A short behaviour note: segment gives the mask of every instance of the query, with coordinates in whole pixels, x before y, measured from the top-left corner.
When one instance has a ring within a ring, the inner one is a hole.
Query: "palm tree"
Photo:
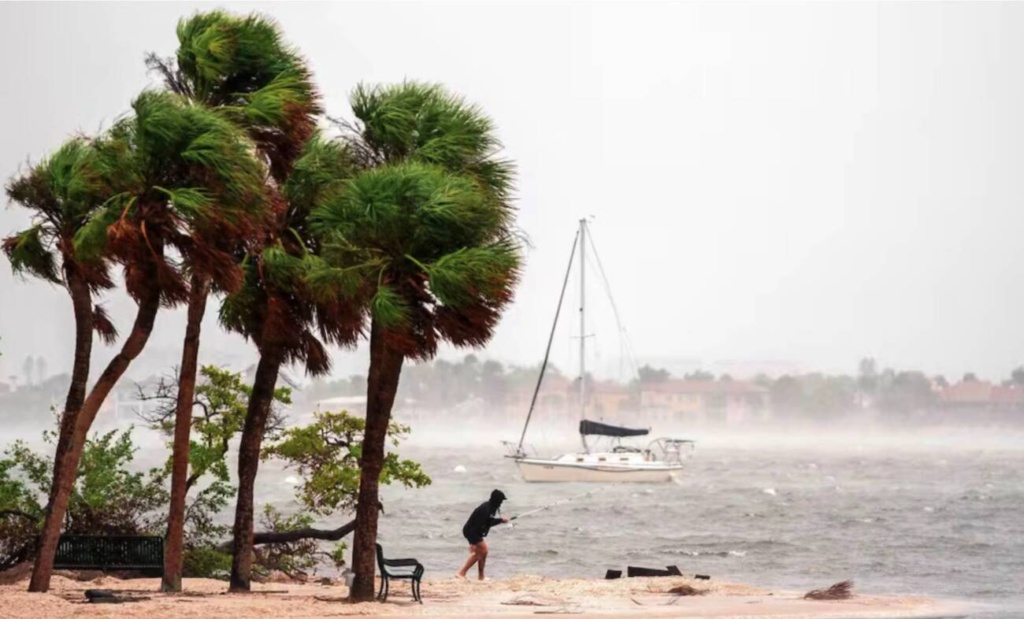
[[[45,520],[40,549],[30,583],[30,591],[48,590],[56,547],[88,431],[106,396],[147,343],[159,308],[184,302],[189,295],[185,276],[174,257],[194,250],[191,233],[198,230],[208,235],[207,226],[229,233],[236,219],[224,213],[245,212],[263,200],[263,168],[251,154],[253,148],[247,137],[222,115],[202,107],[190,105],[175,94],[145,91],[133,103],[134,115],[121,120],[95,143],[97,171],[109,197],[75,236],[73,249],[82,261],[122,265],[126,289],[138,305],[132,330],[83,401],[65,453],[58,454],[51,505]],[[215,204],[225,215],[215,218],[209,215]]]
[[[404,359],[431,359],[442,340],[470,348],[487,343],[504,307],[511,301],[519,270],[521,253],[513,228],[514,210],[509,202],[513,175],[510,163],[495,157],[500,147],[490,120],[477,108],[435,86],[407,83],[391,87],[357,88],[351,102],[358,123],[346,126],[347,138],[364,169],[338,191],[326,197],[311,219],[322,244],[320,255],[314,262],[307,280],[318,297],[340,297],[362,305],[369,320],[370,364],[368,374],[365,437],[360,462],[361,473],[353,556],[355,575],[351,596],[356,601],[372,600],[378,508],[378,483],[383,464],[386,433]]]
[[[48,158],[35,165],[26,174],[11,180],[6,189],[10,200],[34,211],[32,226],[5,239],[2,247],[16,273],[33,276],[63,287],[71,298],[75,321],[76,336],[71,379],[60,420],[57,447],[57,455],[67,451],[79,412],[85,397],[89,373],[94,330],[109,345],[116,339],[116,331],[102,307],[93,303],[93,296],[113,286],[106,265],[80,261],[74,249],[74,237],[99,205],[102,186],[96,169],[95,152],[90,140],[78,136],[66,142]],[[51,488],[47,512],[52,504],[54,496]],[[61,459],[57,456],[54,467],[60,467]]]
[[[314,205],[332,195],[352,173],[355,168],[347,145],[315,135],[307,142],[277,196],[277,214],[269,243],[261,250],[246,257],[244,285],[235,293],[228,295],[221,307],[220,319],[224,326],[254,342],[260,355],[240,441],[238,461],[238,490],[233,531],[233,556],[230,584],[231,591],[249,591],[251,583],[254,485],[260,458],[260,451],[279,373],[284,363],[302,363],[311,376],[325,375],[330,370],[330,359],[323,344],[352,345],[357,341],[362,320],[359,306],[331,298],[317,299],[311,296],[303,276],[318,249],[316,239],[310,232],[309,217]]]
[[[161,59],[151,54],[146,63],[162,75],[168,89],[194,103],[219,110],[249,135],[277,183],[284,182],[301,148],[315,128],[315,116],[320,112],[318,98],[310,73],[301,58],[287,46],[273,22],[258,15],[239,17],[218,11],[197,14],[178,23],[179,48],[174,59]],[[253,244],[255,225],[237,235],[215,234],[201,238],[193,234],[193,246],[215,254],[216,261],[195,251],[183,255],[190,273],[187,322],[179,372],[172,460],[171,495],[165,550],[162,591],[181,591],[181,581],[191,422],[197,374],[201,324],[211,286],[219,292],[235,293],[241,284],[240,267],[230,262],[244,254],[244,246]],[[217,281],[229,274],[228,281]]]

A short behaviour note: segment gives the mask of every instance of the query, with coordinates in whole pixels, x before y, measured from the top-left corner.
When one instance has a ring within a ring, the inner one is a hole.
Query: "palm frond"
[[[409,321],[409,308],[406,300],[391,287],[387,285],[380,285],[372,299],[370,305],[372,318],[388,329],[396,329],[407,325]]]
[[[24,276],[29,275],[57,284],[62,284],[63,280],[52,248],[45,238],[44,226],[36,225],[28,229],[10,236],[3,240],[2,249],[10,261],[14,273]]]
[[[115,343],[118,335],[117,330],[105,309],[102,305],[96,304],[93,310],[93,329],[99,336],[104,343],[111,345]]]
[[[517,248],[505,241],[484,247],[464,248],[446,255],[428,267],[431,291],[443,304],[456,308],[461,308],[483,299],[493,303],[499,303],[508,300],[517,281],[520,265],[520,254]]]

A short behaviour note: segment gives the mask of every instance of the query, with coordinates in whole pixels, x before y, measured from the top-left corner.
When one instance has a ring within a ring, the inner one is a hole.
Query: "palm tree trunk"
[[[391,413],[397,390],[404,357],[387,347],[384,329],[374,320],[371,324],[370,345],[370,362],[367,381],[366,426],[360,461],[360,482],[352,560],[355,576],[350,593],[350,599],[355,602],[372,600],[374,596],[374,584],[379,497],[379,477],[384,463],[384,450]]]
[[[55,480],[61,476],[63,458],[68,452],[77,419],[85,398],[89,372],[93,339],[93,312],[92,299],[88,286],[74,268],[69,265],[65,267],[65,280],[72,300],[76,331],[76,340],[71,380],[60,420],[53,475]],[[56,484],[51,484],[45,513],[52,511],[56,492]]]
[[[259,463],[261,445],[273,401],[278,376],[284,357],[279,350],[269,350],[262,353],[257,368],[239,446],[238,467],[239,482],[233,531],[233,553],[229,592],[246,592],[250,591],[253,551],[254,504],[254,485]]]
[[[108,364],[85,399],[78,415],[64,453],[58,453],[55,460],[55,473],[51,492],[52,496],[41,536],[41,544],[29,586],[30,592],[46,592],[49,586],[58,541],[71,494],[77,475],[77,471],[88,432],[99,410],[109,393],[132,362],[144,348],[151,333],[160,304],[159,289],[140,300],[132,331],[119,352]]]
[[[186,329],[179,372],[173,445],[170,503],[161,590],[165,592],[181,592],[183,541],[189,465],[190,434],[198,366],[198,356],[200,344],[201,325],[205,312],[209,288],[209,279],[194,273],[191,277]]]

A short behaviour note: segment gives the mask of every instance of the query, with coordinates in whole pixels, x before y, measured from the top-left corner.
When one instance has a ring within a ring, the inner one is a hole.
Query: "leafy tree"
[[[968,372],[963,375],[962,382],[978,382],[978,377],[972,372]]]
[[[236,493],[231,483],[227,457],[231,442],[241,430],[244,423],[251,388],[244,382],[241,374],[208,365],[201,368],[201,380],[194,392],[193,406],[199,411],[198,415],[190,416],[191,436],[187,474],[185,482],[186,502],[183,521],[182,571],[184,575],[201,575],[228,574],[230,557],[225,568],[224,556],[215,556],[212,548],[229,532],[229,528],[215,523],[209,516],[223,510]],[[138,399],[156,404],[153,409],[140,415],[152,426],[173,437],[176,433],[179,388],[176,377],[170,380],[162,379],[150,392],[139,387]],[[275,391],[270,423],[266,429],[269,436],[278,436],[284,423],[283,414],[279,406],[291,404],[291,391],[285,387]],[[173,440],[171,441],[172,454],[167,461],[165,471],[169,476],[174,466]],[[213,479],[200,489],[199,484],[210,475]]]
[[[339,511],[351,511],[355,508],[359,487],[359,458],[367,420],[342,412],[314,412],[314,424],[285,430],[279,441],[263,449],[263,459],[278,458],[295,470],[303,480],[296,488],[297,497],[305,509],[317,515],[327,516]],[[397,481],[408,487],[421,487],[429,484],[430,480],[416,462],[399,458],[398,453],[390,452],[385,457],[379,482],[386,485]],[[397,447],[410,428],[391,422],[387,431],[392,446]]]
[[[312,515],[329,516],[339,512],[349,512],[356,508],[360,485],[359,462],[366,430],[366,419],[341,412],[315,412],[312,425],[287,429],[277,442],[266,447],[263,452],[264,459],[273,458],[281,460],[298,473],[302,481],[296,488],[296,498],[309,515],[281,526],[273,526],[270,531],[280,531],[276,539],[283,544],[308,543],[314,539],[339,540],[354,528],[353,522],[333,530],[312,529]],[[422,487],[432,482],[417,462],[400,458],[393,450],[385,456],[380,479],[381,484],[400,483],[406,487]],[[391,422],[387,432],[392,448],[397,447],[410,428]],[[330,554],[337,565],[343,560],[344,545],[338,544]],[[261,533],[262,541],[273,541],[273,536]],[[274,556],[281,556],[281,551],[276,551]],[[288,569],[278,568],[287,573]]]
[[[641,383],[655,383],[666,382],[670,377],[670,373],[665,368],[655,368],[647,364],[646,364],[637,369],[638,378]]]
[[[688,381],[710,381],[715,379],[714,375],[710,372],[704,371],[699,369],[692,372],[685,374],[683,378]]]
[[[894,379],[879,395],[879,407],[885,411],[905,413],[925,409],[934,403],[935,397],[930,380],[922,372],[899,372]]]
[[[30,591],[47,591],[62,523],[88,432],[105,398],[147,343],[159,308],[176,304],[187,298],[187,285],[174,257],[189,252],[189,230],[206,225],[205,215],[214,203],[227,210],[246,210],[251,203],[261,200],[262,174],[248,141],[223,115],[189,104],[173,94],[148,91],[137,97],[133,104],[134,114],[119,121],[94,144],[100,177],[109,196],[75,236],[74,251],[83,261],[101,260],[123,266],[125,287],[138,305],[134,323],[118,354],[110,361],[83,402],[66,451],[57,454],[53,500],[44,525],[40,550],[30,583]]]
[[[871,396],[875,394],[878,388],[879,378],[876,361],[872,358],[864,358],[859,363],[859,369],[857,381],[858,387],[861,393]]]
[[[162,59],[150,54],[147,64],[164,76],[166,88],[195,104],[225,112],[225,116],[248,134],[278,184],[285,181],[302,146],[313,131],[320,104],[309,71],[302,59],[284,43],[281,33],[269,19],[256,15],[238,17],[219,11],[199,13],[178,23],[179,48],[174,59]],[[180,592],[190,420],[197,373],[200,331],[209,291],[236,292],[241,285],[241,269],[235,259],[247,245],[251,245],[266,222],[261,221],[264,212],[249,213],[250,217],[226,217],[219,203],[208,212],[206,229],[192,229],[191,251],[183,254],[190,275],[187,321],[179,376],[174,466],[162,590]]]
[[[495,156],[500,147],[490,120],[476,108],[436,86],[405,83],[393,87],[357,88],[350,100],[357,122],[347,126],[346,138],[363,170],[346,182],[341,190],[322,201],[312,220],[323,246],[307,281],[321,298],[342,298],[366,310],[369,320],[370,360],[368,379],[365,438],[360,460],[360,478],[353,557],[355,576],[351,594],[353,600],[372,600],[379,482],[385,464],[384,445],[404,359],[431,359],[443,339],[459,346],[479,346],[488,341],[504,307],[511,301],[519,270],[520,251],[513,233],[512,166]]]
[[[143,473],[129,470],[137,450],[132,441],[132,429],[90,436],[86,442],[77,470],[65,517],[65,529],[70,534],[115,535],[154,534],[161,526],[159,511],[167,502],[166,475],[160,468]],[[0,461],[0,534],[0,570],[31,558],[36,551],[36,537],[45,512],[38,499],[48,496],[53,477],[54,459],[31,450],[24,442],[18,441],[8,447]],[[42,435],[46,444],[53,445],[57,437],[57,432],[47,431]]]
[[[1013,370],[1011,374],[1011,382],[1015,385],[1024,385],[1024,367],[1018,367]]]

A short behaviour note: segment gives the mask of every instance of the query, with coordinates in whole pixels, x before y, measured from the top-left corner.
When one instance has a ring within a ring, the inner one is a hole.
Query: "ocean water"
[[[413,491],[388,487],[384,493],[386,513],[380,523],[380,540],[390,554],[420,558],[433,578],[456,572],[468,552],[460,529],[473,508],[498,487],[509,496],[502,515],[510,516],[555,503],[551,508],[491,530],[488,576],[496,578],[523,573],[567,577],[601,578],[607,569],[625,569],[627,565],[654,567],[677,565],[685,575],[708,574],[713,578],[783,589],[810,590],[852,577],[856,589],[866,593],[922,595],[973,602],[971,617],[1024,617],[1024,450],[1002,445],[995,448],[939,447],[857,449],[849,444],[837,448],[748,446],[734,449],[720,442],[697,451],[677,483],[633,485],[526,484],[499,448],[407,447],[401,455],[419,460],[435,482],[430,487]]]
[[[509,517],[544,506],[552,507],[490,530],[489,578],[526,574],[601,579],[609,568],[678,566],[682,572],[769,588],[805,591],[853,578],[856,591],[874,594],[921,595],[970,603],[969,616],[976,619],[1024,618],[1024,427],[870,430],[779,429],[772,433],[716,430],[665,432],[698,439],[697,449],[675,484],[525,484],[499,440],[518,437],[518,425],[499,426],[483,421],[448,425],[425,419],[406,419],[415,429],[400,450],[401,456],[419,461],[434,483],[422,489],[384,487],[379,537],[389,555],[417,557],[426,565],[428,579],[452,576],[468,555],[461,529],[470,512],[497,487],[509,495],[502,514]],[[286,511],[293,509],[294,473],[271,461],[263,464],[257,481],[257,507],[269,501]],[[164,437],[137,429],[138,466],[152,466],[165,461]],[[550,439],[568,436],[567,427],[534,431],[529,440],[539,440],[538,453],[552,455],[575,450],[579,445]],[[351,517],[339,514],[320,523],[333,528]]]

